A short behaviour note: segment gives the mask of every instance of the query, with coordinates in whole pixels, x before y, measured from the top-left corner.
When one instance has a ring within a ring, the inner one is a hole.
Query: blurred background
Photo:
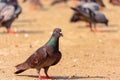
[[[22,13],[20,13],[19,17],[15,19],[11,26],[11,29],[16,32],[15,33],[9,34],[6,29],[5,27],[0,27],[0,80],[38,80],[38,79],[36,71],[31,69],[26,71],[20,75],[18,76],[14,75],[15,69],[15,65],[24,61],[37,49],[46,43],[50,37],[52,32],[54,28],[58,27],[62,29],[62,32],[64,36],[63,38],[60,38],[60,50],[62,53],[62,58],[60,62],[55,66],[51,67],[48,73],[51,76],[57,80],[57,79],[66,80],[70,79],[79,80],[119,80],[120,78],[120,49],[119,51],[120,45],[120,5],[115,2],[110,3],[109,0],[103,0],[105,7],[102,7],[99,5],[100,10],[99,11],[106,16],[106,17],[109,21],[109,22],[108,26],[107,26],[103,24],[96,24],[96,28],[100,30],[100,32],[93,32],[86,26],[86,22],[84,20],[75,23],[71,23],[70,20],[74,13],[74,11],[69,7],[74,7],[75,9],[78,4],[79,6],[79,1],[74,0],[70,0],[65,3],[63,2],[58,4],[52,5],[53,0],[39,0],[42,4],[42,6],[40,6],[34,2],[27,0],[29,1],[23,2],[22,0],[18,0],[19,4],[20,5],[22,9]],[[44,77],[44,74],[42,70],[41,73]],[[117,3],[119,3],[119,0],[118,1]]]

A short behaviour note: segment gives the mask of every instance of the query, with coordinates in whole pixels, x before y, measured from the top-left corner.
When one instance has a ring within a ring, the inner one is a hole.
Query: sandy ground
[[[59,27],[61,28],[63,33],[64,37],[60,38],[60,50],[62,53],[62,57],[61,61],[57,65],[50,68],[48,74],[57,80],[59,79],[64,80],[71,80],[69,79],[76,80],[120,80],[120,27],[120,7],[114,6],[108,3],[108,0],[104,0],[105,3],[107,7],[102,11],[106,15],[109,20],[109,25],[107,28],[105,25],[99,24],[96,27],[104,32],[96,33],[94,33],[89,30],[89,28],[85,27],[85,22],[71,23],[69,21],[73,12],[68,6],[64,6],[64,4],[57,5],[53,7],[49,7],[50,2],[47,0],[44,2],[43,3],[47,9],[45,10],[34,11],[30,11],[28,7],[29,7],[28,3],[22,4],[24,3],[20,3],[23,9],[23,13],[20,16],[13,24],[11,28],[15,30],[16,30],[16,34],[12,35],[8,34],[5,33],[5,29],[1,27],[0,30],[0,80],[38,80],[37,73],[35,69],[30,69],[26,71],[19,75],[15,75],[14,73],[16,70],[14,66],[26,60],[34,51],[47,42],[51,35],[50,33],[52,32],[54,28]],[[69,2],[68,5],[71,6],[73,2]],[[45,76],[42,69],[41,73],[44,77]]]

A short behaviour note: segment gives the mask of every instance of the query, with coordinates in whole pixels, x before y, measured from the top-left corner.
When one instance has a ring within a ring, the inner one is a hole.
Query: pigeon
[[[81,8],[83,7],[77,8],[72,8],[74,7],[70,8],[75,11],[77,16],[81,19],[80,20],[84,21],[89,23],[90,26],[89,26],[91,30],[91,31],[95,32],[99,32],[100,31],[96,29],[96,23],[105,23],[103,24],[108,25],[108,20],[103,13],[102,13],[98,11],[92,11],[91,9],[87,8]],[[92,24],[94,24],[94,27],[92,27]]]
[[[50,66],[53,66],[57,64],[60,60],[62,55],[60,51],[59,50],[59,40],[60,36],[63,36],[61,32],[62,30],[59,28],[55,28],[53,31],[52,35],[48,42],[44,45],[38,49],[24,62],[20,64],[19,64],[16,66],[17,70],[15,73],[16,74],[18,74],[22,72],[31,68],[35,68],[37,71],[39,75],[39,79],[41,80],[42,78],[40,74],[41,67],[42,68],[44,69],[44,73],[45,73],[47,78],[50,78],[48,74],[47,73]]]
[[[78,4],[76,7],[77,8],[83,7],[84,8],[88,8],[92,10],[93,11],[99,11],[99,5],[97,3],[93,2],[88,2],[82,1],[79,3]],[[70,20],[70,22],[77,22],[82,20],[77,16],[76,10],[73,14],[73,15]]]
[[[62,2],[66,4],[69,0],[54,0],[51,4],[51,6],[56,5],[54,4],[62,3]]]
[[[4,4],[6,5],[0,10],[0,25],[6,27],[7,31],[7,32],[11,34],[12,32],[12,34],[15,33],[14,31],[10,29],[11,26],[15,19],[18,18],[18,17],[22,11],[22,10],[17,1],[18,0],[8,0],[10,1],[6,1],[8,2]]]
[[[9,0],[8,3],[8,4],[13,5],[15,9],[15,12],[14,17],[15,15],[17,19],[22,12],[22,9],[17,0]]]

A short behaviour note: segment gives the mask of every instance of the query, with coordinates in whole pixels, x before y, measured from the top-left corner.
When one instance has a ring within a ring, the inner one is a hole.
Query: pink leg
[[[96,29],[96,24],[94,24],[94,28],[93,30],[91,26],[91,31],[94,32],[101,32],[101,31]]]
[[[15,31],[14,31],[10,29],[8,31],[9,34],[15,34]]]
[[[49,75],[46,73],[44,74],[46,74],[46,78],[50,79]]]
[[[55,80],[47,74],[48,73],[44,73],[46,74],[46,78],[50,80]]]
[[[49,67],[45,67],[44,70],[47,80],[48,79],[54,80],[47,74]]]
[[[95,32],[101,32],[103,31],[97,30],[93,30],[93,29],[90,31]]]
[[[39,79],[40,80],[46,80],[42,78],[40,74],[38,75]]]
[[[95,29],[94,32],[102,32],[99,30]]]
[[[31,9],[32,11],[37,9],[37,5],[34,3],[32,3],[30,7],[30,11]]]

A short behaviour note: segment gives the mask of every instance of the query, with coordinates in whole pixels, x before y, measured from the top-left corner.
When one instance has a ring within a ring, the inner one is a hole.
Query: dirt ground
[[[83,22],[74,23],[70,23],[69,21],[73,12],[74,11],[70,10],[69,6],[73,6],[73,2],[71,0],[68,4],[68,6],[63,5],[65,4],[61,4],[51,7],[49,6],[50,2],[50,0],[42,0],[46,10],[30,11],[29,8],[29,4],[27,3],[23,4],[20,0],[20,3],[23,9],[23,13],[20,16],[13,24],[11,28],[15,30],[17,34],[13,34],[13,35],[5,33],[5,29],[1,27],[0,30],[0,80],[38,80],[37,73],[35,69],[30,69],[24,72],[19,75],[15,75],[14,73],[16,70],[14,66],[26,60],[34,51],[47,42],[51,35],[50,33],[52,32],[54,28],[59,27],[61,28],[63,33],[64,37],[60,38],[60,50],[62,53],[62,58],[60,62],[56,65],[50,68],[48,74],[52,77],[57,80],[59,79],[64,80],[116,80],[120,80],[120,27],[120,7],[116,6],[114,6],[108,3],[108,0],[104,0],[105,4],[106,4],[106,8],[101,11],[106,15],[109,20],[109,25],[107,28],[105,25],[101,24],[97,24],[97,28],[103,32],[95,33],[91,32],[89,28],[84,26],[87,25]],[[41,74],[41,75],[45,76],[42,69]]]

